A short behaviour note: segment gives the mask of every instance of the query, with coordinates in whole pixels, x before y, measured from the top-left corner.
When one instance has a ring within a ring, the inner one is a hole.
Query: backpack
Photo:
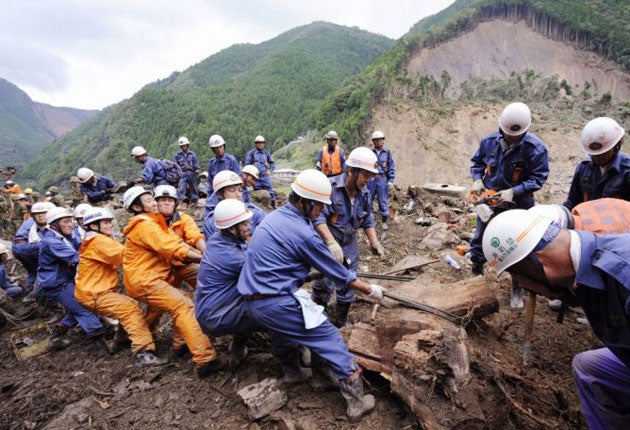
[[[180,166],[172,160],[166,159],[157,160],[164,171],[164,179],[170,184],[174,186],[178,186],[180,179],[182,175],[182,170]]]

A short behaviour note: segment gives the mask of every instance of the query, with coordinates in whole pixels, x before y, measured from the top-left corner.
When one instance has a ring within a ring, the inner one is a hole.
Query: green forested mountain
[[[40,103],[33,102],[27,94],[10,82],[0,78],[0,149],[0,165],[8,165],[20,167],[30,160],[55,138],[78,125],[81,121],[95,113],[95,111],[90,111],[60,107],[55,107]]]
[[[24,170],[23,179],[36,180],[42,185],[62,182],[83,164],[121,180],[137,173],[140,167],[131,161],[128,155],[132,145],[144,145],[152,156],[170,158],[178,148],[175,142],[179,135],[187,135],[202,164],[206,165],[211,153],[207,145],[209,135],[220,133],[228,143],[227,150],[242,159],[257,134],[264,134],[271,150],[278,148],[310,128],[314,109],[346,78],[360,71],[376,57],[392,46],[394,42],[388,38],[357,29],[319,22],[291,30],[265,43],[235,45],[216,54],[180,73],[175,73],[168,78],[146,86],[131,98],[110,107],[53,143]]]
[[[630,2],[622,0],[458,0],[450,6],[437,14],[419,21],[391,50],[379,57],[360,73],[350,78],[335,92],[326,99],[314,114],[315,125],[320,128],[333,126],[346,142],[360,143],[364,141],[373,107],[393,92],[411,94],[416,98],[429,97],[439,94],[448,83],[448,74],[435,77],[425,76],[416,82],[406,75],[405,66],[410,57],[424,47],[432,47],[441,42],[449,40],[473,28],[480,22],[495,19],[514,21],[524,19],[535,31],[555,40],[560,40],[586,50],[593,51],[615,62],[624,69],[630,70]]]

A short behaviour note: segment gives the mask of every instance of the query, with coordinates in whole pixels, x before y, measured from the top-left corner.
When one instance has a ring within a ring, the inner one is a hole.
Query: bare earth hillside
[[[614,96],[620,98],[630,98],[630,76],[613,63],[605,60],[593,53],[577,49],[565,43],[551,40],[533,31],[522,21],[514,23],[499,20],[481,23],[473,30],[434,48],[421,50],[408,64],[408,75],[432,75],[439,77],[443,70],[447,70],[452,79],[452,88],[456,90],[460,83],[474,76],[506,78],[514,71],[518,72],[527,69],[533,69],[549,75],[558,75],[560,79],[565,79],[573,86],[583,87],[586,80],[593,85],[594,92],[601,95],[609,91]]]

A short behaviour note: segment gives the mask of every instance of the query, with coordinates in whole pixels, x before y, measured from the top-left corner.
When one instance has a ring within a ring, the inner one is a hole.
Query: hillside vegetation
[[[0,149],[0,165],[8,165],[20,167],[36,156],[39,152],[55,138],[74,128],[82,121],[96,112],[92,111],[52,106],[40,103],[33,102],[27,94],[10,82],[0,78]]]
[[[347,81],[334,93],[329,96],[314,115],[315,125],[320,128],[331,124],[346,141],[358,144],[365,140],[375,106],[387,100],[425,97],[429,100],[451,83],[448,73],[436,76],[407,77],[406,68],[407,63],[420,49],[433,47],[469,31],[481,22],[497,19],[513,21],[524,20],[531,29],[550,38],[560,40],[583,49],[589,50],[613,61],[626,70],[630,70],[630,34],[627,25],[630,19],[630,2],[618,0],[587,0],[578,2],[570,0],[458,0],[448,8],[435,15],[422,20],[389,51],[378,58],[363,71]]]
[[[325,97],[337,88],[343,80],[361,70],[378,55],[386,51],[394,42],[387,38],[354,28],[349,28],[321,22],[317,22],[287,32],[269,41],[256,45],[236,45],[214,55],[181,73],[176,73],[164,80],[148,85],[129,99],[110,107],[74,131],[55,142],[24,170],[24,177],[44,185],[61,182],[84,164],[121,180],[137,173],[139,166],[131,162],[128,155],[132,145],[144,145],[151,155],[171,157],[177,149],[176,140],[180,134],[187,135],[202,164],[206,164],[211,155],[207,142],[210,134],[219,133],[227,140],[227,151],[243,159],[257,134],[264,134],[271,150],[281,147],[309,129],[313,112]]]

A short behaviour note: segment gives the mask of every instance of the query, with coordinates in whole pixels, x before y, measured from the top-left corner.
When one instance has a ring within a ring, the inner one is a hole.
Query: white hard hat
[[[252,175],[254,178],[258,180],[259,178],[259,171],[257,167],[253,165],[247,165],[243,167],[242,172],[245,173]]]
[[[123,205],[125,209],[129,210],[134,201],[140,196],[144,194],[152,194],[151,190],[148,190],[141,186],[133,186],[126,191],[123,195]]]
[[[178,140],[178,145],[181,146],[186,145],[190,145],[190,143],[187,137],[183,136],[180,136]]]
[[[79,168],[77,172],[77,176],[79,180],[79,182],[84,183],[94,176],[94,171],[88,168],[84,167],[80,168]]]
[[[523,209],[513,209],[501,213],[490,221],[483,234],[482,245],[485,258],[494,269],[500,274],[508,268],[522,260],[536,247],[552,222],[551,218],[541,213],[537,214]]]
[[[373,134],[371,139],[373,140],[378,139],[384,139],[385,137],[384,133],[381,131],[375,131]]]
[[[201,172],[199,176],[202,177],[208,178],[208,176],[209,176],[207,171],[202,171],[204,172]]]
[[[55,207],[46,212],[46,222],[49,224],[53,223],[53,222],[63,218],[72,218],[74,214],[67,209],[63,207]]]
[[[506,134],[512,136],[517,136],[526,132],[529,128],[531,124],[531,114],[530,110],[526,104],[519,102],[515,102],[506,106],[501,115],[499,123],[501,130]]]
[[[347,166],[362,169],[374,173],[378,173],[377,164],[377,158],[373,151],[366,147],[358,147],[353,150],[349,155],[346,161]]]
[[[265,143],[265,138],[261,135],[257,135],[255,139],[255,143],[261,142]]]
[[[325,139],[339,139],[339,137],[336,131],[332,130],[325,135]]]
[[[326,204],[331,204],[330,196],[332,191],[332,187],[328,178],[320,171],[313,169],[307,169],[299,174],[291,185],[291,189],[298,195],[306,199],[314,200]]]
[[[7,180],[5,183],[5,185],[9,185],[10,186],[15,184],[15,182],[11,180]]]
[[[18,200],[21,199],[28,199],[28,197],[23,193],[19,193],[21,194],[18,194],[17,198]]]
[[[211,136],[209,140],[209,144],[210,148],[220,147],[221,146],[225,145],[225,141],[221,135],[216,134]]]
[[[8,249],[3,243],[0,243],[0,254],[3,254],[8,253],[9,250]]]
[[[74,211],[74,217],[78,219],[83,218],[84,218],[85,214],[92,208],[92,206],[86,203],[82,203],[78,205],[77,205]]]
[[[114,214],[108,209],[104,208],[90,207],[88,211],[84,215],[83,221],[86,226],[92,223],[105,219],[114,220]]]
[[[254,215],[252,213],[243,202],[235,199],[226,199],[219,202],[215,208],[214,213],[214,223],[217,229],[226,229],[249,219]]]
[[[613,119],[606,117],[598,117],[588,122],[584,128],[581,135],[581,144],[586,153],[590,155],[597,155],[605,153],[616,145],[624,135],[624,129]]]
[[[170,197],[174,199],[179,200],[178,197],[178,193],[176,189],[171,185],[159,185],[154,189],[153,194],[156,199],[157,199],[161,197]]]
[[[131,154],[131,156],[135,157],[145,155],[147,154],[147,151],[141,146],[136,146],[132,149]]]
[[[230,170],[224,170],[217,173],[214,177],[212,183],[212,187],[215,193],[223,188],[233,185],[242,185],[242,181],[239,175],[234,172]]]
[[[557,223],[563,228],[572,228],[572,216],[569,210],[565,206],[556,204],[542,205],[544,204],[538,204],[528,209],[528,213],[529,212],[535,215],[541,214],[551,219],[551,221]]]
[[[30,209],[31,214],[44,213],[48,212],[51,209],[55,207],[55,205],[49,202],[37,202],[32,205],[31,210]]]

